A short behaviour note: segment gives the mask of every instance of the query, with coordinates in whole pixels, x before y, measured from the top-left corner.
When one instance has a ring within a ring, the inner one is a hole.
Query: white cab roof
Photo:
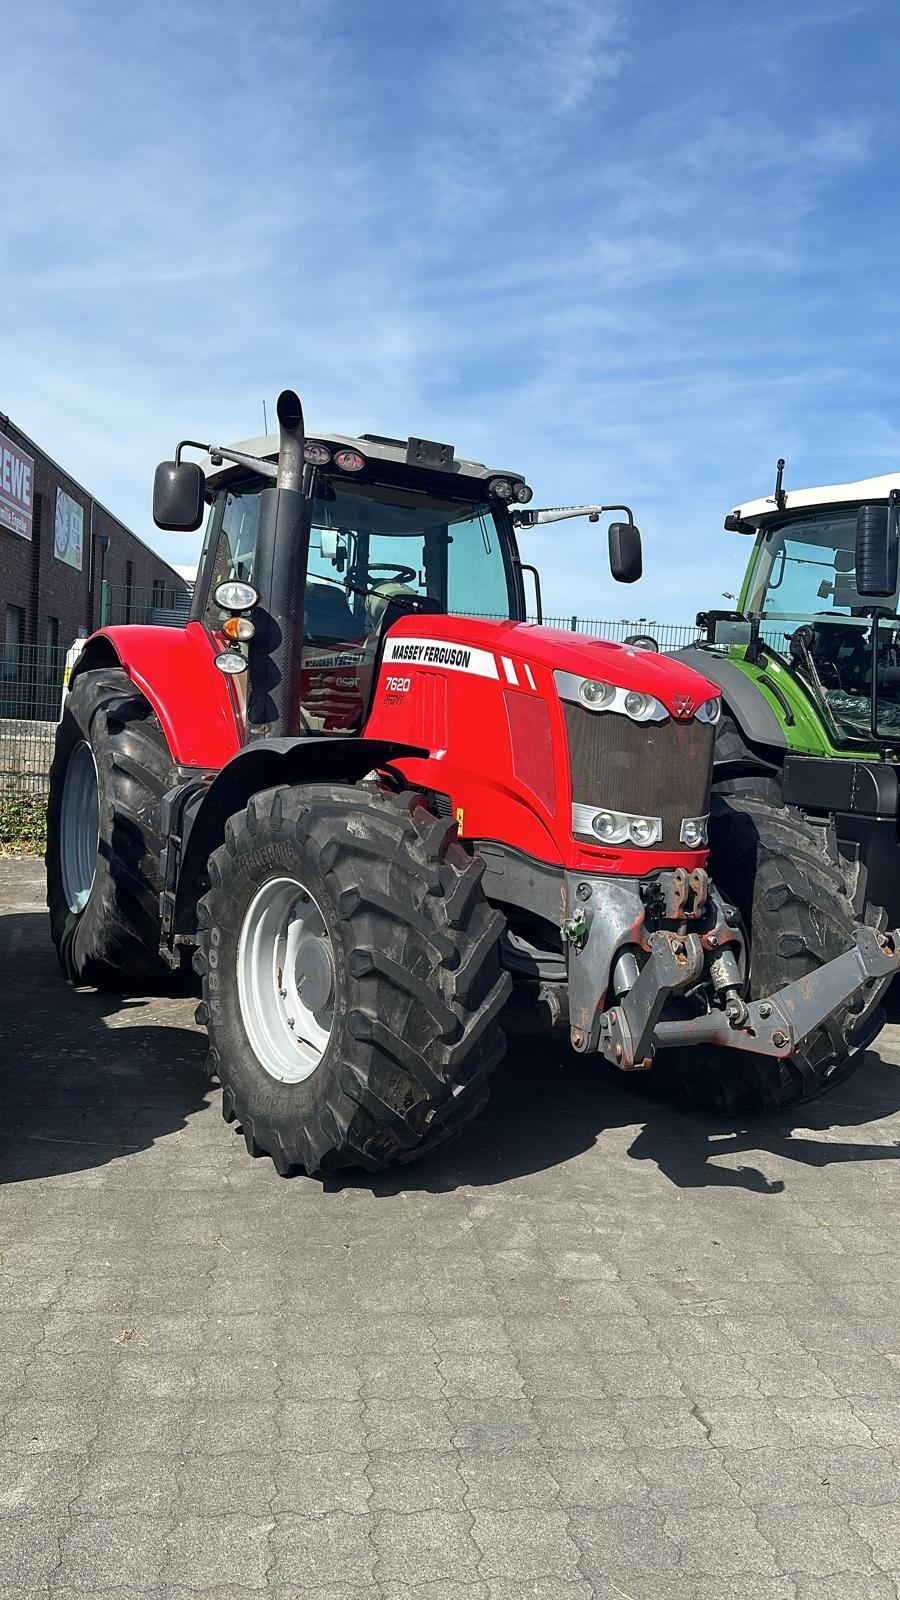
[[[785,491],[785,510],[789,512],[810,508],[886,500],[893,489],[900,489],[900,470],[894,472],[848,483]],[[780,514],[776,505],[774,495],[742,503],[734,508],[733,514],[742,520],[759,524],[765,519]]]

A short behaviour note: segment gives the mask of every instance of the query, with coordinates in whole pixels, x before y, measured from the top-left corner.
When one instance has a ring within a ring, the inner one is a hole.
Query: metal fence
[[[0,658],[0,849],[22,833],[22,810],[33,820],[45,804],[56,727],[60,711],[68,648],[51,649],[39,646],[8,644]],[[697,627],[685,624],[663,624],[647,618],[610,620],[585,619],[574,616],[545,618],[545,626],[570,629],[597,638],[621,641],[631,634],[652,634],[662,650],[675,649],[696,639]],[[190,597],[173,590],[168,604],[157,591],[132,590],[128,603],[129,621],[184,626]],[[109,590],[107,609],[109,622],[125,622],[125,594]]]

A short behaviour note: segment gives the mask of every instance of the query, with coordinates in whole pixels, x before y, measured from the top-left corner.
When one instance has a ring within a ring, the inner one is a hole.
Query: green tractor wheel
[[[766,995],[806,975],[851,948],[859,920],[881,928],[886,918],[877,906],[854,909],[855,869],[841,859],[828,824],[816,824],[781,804],[776,781],[746,777],[732,793],[714,793],[710,821],[710,869],[717,886],[738,908],[750,941],[750,988],[753,999]],[[739,1051],[665,1051],[653,1069],[654,1082],[684,1106],[709,1106],[726,1113],[765,1112],[818,1097],[849,1076],[861,1059],[861,1052],[884,1024],[881,1006],[864,1003],[859,1009],[845,1008],[814,1033],[795,1056],[782,1061]]]

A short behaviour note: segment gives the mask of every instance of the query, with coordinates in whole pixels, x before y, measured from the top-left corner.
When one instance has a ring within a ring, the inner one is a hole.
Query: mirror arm
[[[584,516],[594,522],[598,521],[601,514],[613,511],[625,512],[629,525],[634,526],[633,514],[627,505],[583,505],[581,506],[549,508],[533,510],[518,509],[512,510],[512,519],[515,527],[528,528]]]
[[[198,449],[211,458],[214,464],[218,465],[224,459],[250,468],[261,475],[274,481],[277,476],[277,464],[271,461],[227,448],[187,439],[180,442],[175,451],[175,465],[181,465],[181,454],[184,448]]]

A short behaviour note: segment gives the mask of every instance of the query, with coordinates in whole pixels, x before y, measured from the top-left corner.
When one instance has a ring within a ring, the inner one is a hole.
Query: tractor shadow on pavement
[[[61,976],[50,941],[46,915],[32,910],[3,914],[0,924],[0,1185],[86,1171],[151,1148],[159,1139],[184,1127],[189,1116],[206,1108],[211,1089],[205,1070],[205,1035],[173,1023],[174,1006],[190,1019],[195,1001],[171,996],[140,998],[70,988]]]
[[[380,1174],[355,1174],[343,1180],[385,1195],[416,1188],[437,1192],[464,1186],[491,1186],[563,1164],[591,1149],[610,1131],[634,1130],[627,1154],[636,1161],[651,1161],[677,1188],[734,1187],[775,1196],[788,1190],[786,1179],[769,1177],[752,1158],[763,1158],[769,1168],[773,1157],[819,1168],[840,1162],[872,1162],[899,1157],[900,1145],[879,1141],[871,1126],[900,1109],[900,1070],[870,1049],[854,1076],[821,1100],[770,1116],[735,1118],[708,1112],[683,1112],[663,1100],[637,1090],[628,1079],[599,1064],[594,1066],[550,1041],[511,1036],[505,1060],[495,1076],[488,1108],[451,1144],[414,1164]]]

